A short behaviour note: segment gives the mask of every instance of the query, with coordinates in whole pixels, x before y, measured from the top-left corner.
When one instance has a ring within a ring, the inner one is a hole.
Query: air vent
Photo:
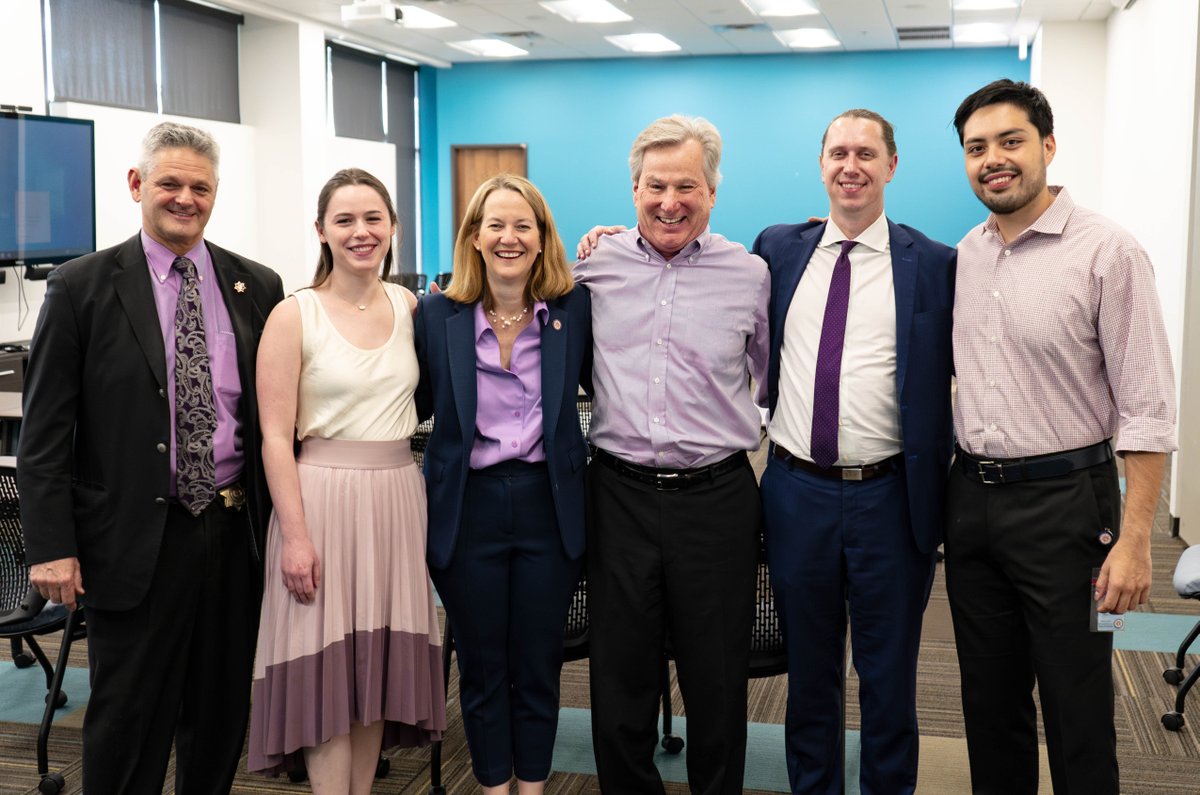
[[[530,41],[536,40],[542,38],[542,34],[535,31],[512,31],[508,32],[499,32],[492,35],[507,39],[522,39]]]
[[[935,27],[900,27],[896,29],[897,34],[900,41],[919,41],[950,40],[950,28],[947,26],[937,26]]]

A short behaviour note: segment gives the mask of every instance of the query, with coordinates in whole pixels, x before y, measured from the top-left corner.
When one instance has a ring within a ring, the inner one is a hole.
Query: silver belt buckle
[[[981,460],[977,462],[977,471],[980,478],[981,482],[987,485],[998,485],[1004,482],[1003,464],[992,460]],[[986,467],[995,467],[994,472],[998,476],[999,480],[990,480]]]
[[[863,467],[845,467],[841,469],[841,479],[849,481],[863,481]]]

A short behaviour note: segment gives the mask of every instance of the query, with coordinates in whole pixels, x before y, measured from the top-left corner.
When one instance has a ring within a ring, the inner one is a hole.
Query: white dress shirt
[[[874,463],[898,454],[902,449],[896,387],[896,311],[888,225],[883,214],[856,238],[858,244],[850,251],[851,279],[839,390],[838,466],[853,466]],[[780,360],[779,395],[767,430],[770,439],[800,457],[811,460],[810,445],[815,370],[829,286],[842,241],[848,238],[831,219],[799,282],[786,316]]]

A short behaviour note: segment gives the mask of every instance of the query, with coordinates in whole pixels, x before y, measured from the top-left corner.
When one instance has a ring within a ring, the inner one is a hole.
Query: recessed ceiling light
[[[809,15],[821,13],[812,0],[740,0],[746,7],[760,17],[787,17]]]
[[[399,7],[403,14],[401,25],[406,28],[415,29],[432,29],[458,26],[456,22],[419,7],[410,5],[403,5]]]
[[[605,0],[548,0],[539,4],[544,8],[572,22],[581,23],[608,23],[628,21],[633,18]]]
[[[840,46],[841,42],[828,30],[824,28],[802,28],[789,30],[774,31],[773,35],[782,43],[791,48],[815,49]]]
[[[955,10],[962,11],[977,11],[1000,10],[1016,8],[1020,5],[1019,0],[954,0],[953,6]]]
[[[484,38],[465,41],[449,42],[450,46],[465,52],[482,57],[489,57],[504,58],[528,55],[528,51],[497,39],[488,39]]]
[[[995,23],[972,23],[952,26],[952,38],[956,43],[973,44],[1008,44],[1010,37],[1009,26]]]
[[[680,45],[659,33],[636,33],[633,34],[608,36],[604,37],[613,44],[627,51],[641,53],[654,53],[678,51],[682,49]]]

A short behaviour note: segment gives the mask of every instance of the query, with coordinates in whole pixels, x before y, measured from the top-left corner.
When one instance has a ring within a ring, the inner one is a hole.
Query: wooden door
[[[507,145],[452,145],[453,212],[452,219],[453,234],[456,240],[459,227],[470,200],[479,186],[488,179],[500,173],[512,173],[519,176],[527,176],[527,147],[523,144]]]

